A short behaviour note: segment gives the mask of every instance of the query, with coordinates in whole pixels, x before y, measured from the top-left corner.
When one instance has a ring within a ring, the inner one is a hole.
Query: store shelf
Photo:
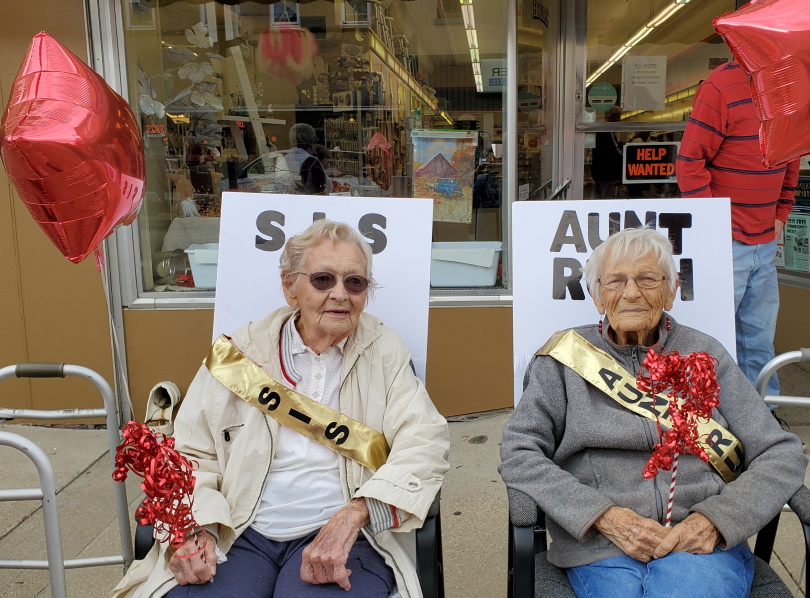
[[[374,31],[369,30],[369,47],[396,76],[407,85],[411,92],[415,94],[425,105],[435,111],[437,108],[437,102],[428,97],[418,82],[402,63],[396,57],[392,50],[387,47]]]
[[[252,121],[251,117],[247,115],[224,115],[217,120],[224,121]],[[263,124],[286,125],[286,120],[281,119],[267,118],[258,118],[259,122]]]

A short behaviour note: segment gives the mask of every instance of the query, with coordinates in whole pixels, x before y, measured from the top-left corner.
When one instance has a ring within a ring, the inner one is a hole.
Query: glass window
[[[617,2],[613,0],[587,0],[587,21],[586,93],[583,99],[585,106],[583,122],[670,122],[687,120],[698,84],[714,69],[732,58],[728,47],[712,27],[713,18],[735,10],[735,0],[709,0],[691,2],[687,0],[634,0],[630,2]],[[609,109],[617,105],[621,111],[616,120],[610,120],[616,112]]]
[[[682,140],[683,132],[662,130],[654,131],[645,130],[635,131],[606,131],[585,134],[583,199],[644,198],[659,198],[680,197],[680,192],[675,180],[663,180],[674,176],[674,158],[677,154],[677,145],[671,145]],[[629,163],[640,163],[633,158],[637,148],[642,148],[649,153],[649,149],[655,150],[660,147],[667,148],[670,153],[668,164],[672,164],[671,173],[667,174],[645,173],[636,173],[623,173],[625,154]]]
[[[148,169],[147,192],[138,224],[142,273],[141,292],[202,292],[193,279],[186,251],[190,246],[217,242],[222,191],[328,194],[435,198],[433,241],[439,243],[487,243],[496,248],[504,240],[505,212],[503,153],[503,99],[506,89],[506,17],[503,0],[422,0],[386,3],[351,0],[221,4],[216,2],[122,0],[130,100],[143,125]],[[470,280],[451,278],[437,281],[436,286],[500,288],[507,278],[499,264],[502,251],[496,251],[491,278]],[[530,147],[536,138],[528,135],[523,141]],[[532,78],[525,85],[540,88]]]
[[[517,182],[521,199],[535,200],[548,198],[554,193],[553,182],[556,165],[555,136],[556,97],[559,86],[557,78],[557,50],[560,46],[559,2],[525,0],[520,3],[518,23],[518,87]]]

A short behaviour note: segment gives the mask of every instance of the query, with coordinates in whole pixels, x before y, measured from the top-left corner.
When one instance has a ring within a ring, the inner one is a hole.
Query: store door
[[[562,38],[563,32],[559,0],[521,0],[517,6],[518,13],[516,42],[517,48],[517,109],[514,118],[516,129],[515,175],[518,200],[543,200],[559,198],[567,193],[566,173],[560,170],[562,127],[560,93],[565,87],[560,78],[564,73],[560,61],[564,59]]]

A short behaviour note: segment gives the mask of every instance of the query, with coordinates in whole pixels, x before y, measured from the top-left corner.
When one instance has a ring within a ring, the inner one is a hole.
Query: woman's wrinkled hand
[[[629,509],[621,507],[611,507],[594,523],[594,527],[629,556],[641,562],[646,563],[653,559],[656,550],[664,539],[672,530],[663,526],[658,522],[641,516]]]
[[[179,585],[202,584],[211,580],[215,576],[217,559],[216,548],[217,543],[214,537],[202,529],[197,535],[197,544],[193,537],[187,540],[184,545],[176,550],[170,558],[168,567]],[[201,554],[206,556],[204,562]],[[202,553],[198,550],[202,546]]]
[[[720,534],[710,520],[700,513],[692,513],[686,519],[672,527],[671,531],[655,550],[654,558],[660,558],[672,552],[686,552],[694,554],[711,554],[720,540]]]
[[[360,498],[351,501],[337,512],[321,529],[316,537],[303,551],[300,575],[303,581],[314,584],[336,583],[347,592],[351,587],[349,580],[352,571],[345,567],[351,549],[362,527],[369,523],[369,513],[364,499]]]

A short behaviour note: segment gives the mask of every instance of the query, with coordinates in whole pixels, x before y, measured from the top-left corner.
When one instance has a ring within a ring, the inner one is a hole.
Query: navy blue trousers
[[[347,592],[335,583],[314,585],[300,579],[301,553],[317,536],[317,531],[303,538],[287,542],[269,540],[249,527],[236,541],[227,554],[227,561],[219,564],[213,582],[196,585],[177,586],[167,594],[165,598],[326,598],[336,596],[352,596],[360,598],[387,598],[393,589],[395,582],[393,572],[361,533],[350,552],[346,567],[352,571],[350,576],[351,590]]]

